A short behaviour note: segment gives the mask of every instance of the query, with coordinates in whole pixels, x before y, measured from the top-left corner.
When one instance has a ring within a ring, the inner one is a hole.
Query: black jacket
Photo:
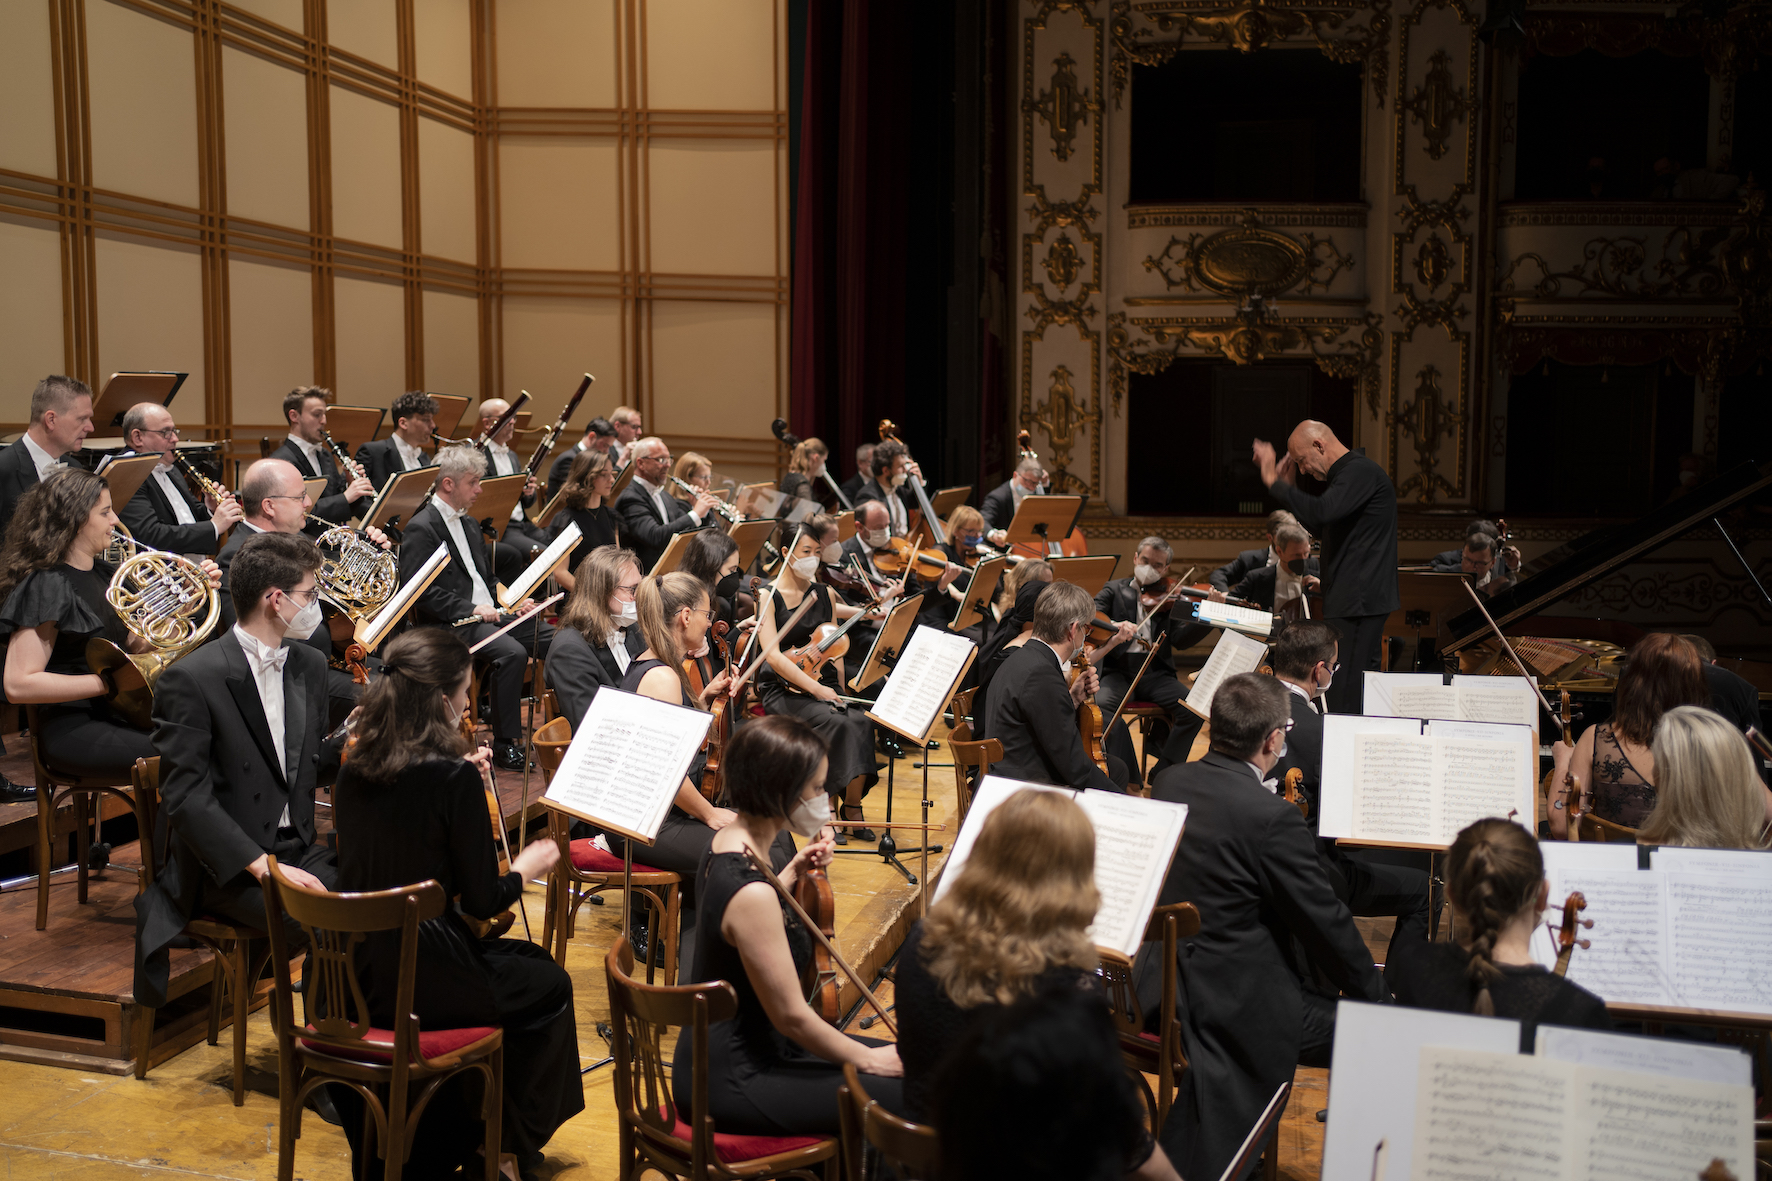
[[[1068,684],[1051,646],[1032,638],[1009,655],[990,683],[985,709],[985,735],[1001,742],[1005,757],[993,766],[994,774],[1017,780],[1119,793],[1121,789],[1085,753],[1077,726],[1076,707],[1070,697]]]
[[[128,502],[116,508],[118,517],[137,541],[150,547],[183,554],[213,554],[217,552],[219,541],[208,510],[201,500],[192,495],[181,473],[175,468],[167,473],[173,486],[183,498],[195,519],[192,524],[180,524],[175,516],[173,506],[156,478],[149,476]]]
[[[624,673],[607,645],[590,641],[576,628],[561,625],[556,631],[546,656],[545,673],[548,686],[553,689],[558,700],[560,714],[571,722],[574,731],[578,730],[597,693],[604,688],[619,689]],[[646,642],[637,624],[626,629],[625,644],[631,663],[645,651]]]
[[[278,822],[286,804],[300,840],[311,845],[315,839],[313,791],[337,769],[338,745],[324,743],[328,719],[326,660],[307,646],[285,643],[290,652],[283,674],[285,729],[282,743],[274,743],[248,659],[231,631],[167,668],[155,687],[153,747],[161,760],[161,804],[155,836],[160,868],[153,887],[138,897],[137,1000],[154,1007],[164,1003],[169,964],[167,948],[194,912],[205,875],[218,885],[230,882],[276,843]]]
[[[621,534],[638,557],[642,573],[649,572],[666,550],[675,534],[701,527],[667,492],[664,497],[670,517],[661,516],[653,497],[636,477],[616,500],[615,509],[621,520]]]
[[[1430,561],[1436,572],[1455,571],[1461,569],[1463,548],[1456,548],[1451,550],[1439,552]]]
[[[448,546],[451,557],[428,588],[418,599],[414,609],[420,621],[447,627],[475,612],[469,562],[477,569],[487,590],[496,595],[497,583],[478,524],[470,516],[463,519],[463,531],[470,553],[462,554],[439,513],[439,507],[434,501],[416,514],[406,529],[399,551],[401,585],[411,579],[439,546]]]
[[[575,445],[554,459],[549,468],[546,493],[550,499],[563,488],[570,473],[572,463],[586,449],[582,443]]]
[[[886,501],[889,494],[871,475],[859,485],[856,493],[850,498],[858,510],[863,501],[872,500]],[[907,515],[912,511],[920,510],[920,505],[906,483],[906,487],[896,490],[896,494]]]
[[[318,450],[319,467],[317,471],[309,462],[302,449],[287,439],[268,456],[290,462],[304,478],[325,478],[328,483],[313,507],[313,515],[334,523],[342,523],[348,520],[358,506],[367,509],[372,497],[363,497],[357,502],[347,500],[342,493],[351,481],[351,477],[341,471],[329,449],[323,445]],[[316,536],[324,530],[317,524],[309,521],[305,531]]]
[[[1109,581],[1095,596],[1096,609],[1115,622],[1125,621],[1138,622],[1142,609],[1139,603],[1139,588],[1132,578]],[[1101,673],[1120,672],[1130,676],[1136,674],[1147,656],[1146,652],[1129,652],[1123,644],[1106,655]],[[1193,622],[1188,616],[1190,600],[1178,595],[1163,618],[1157,622],[1164,626],[1153,626],[1153,640],[1160,642],[1164,631],[1179,628]],[[1147,678],[1160,671],[1173,675],[1172,645],[1158,653],[1152,661]]]
[[[22,436],[13,443],[0,450],[0,537],[4,537],[4,532],[16,510],[17,505],[22,496],[39,482],[35,463]]]
[[[1263,566],[1250,571],[1237,583],[1233,585],[1230,593],[1256,604],[1263,610],[1272,611],[1274,607],[1278,575],[1278,566]],[[1317,558],[1306,558],[1306,574],[1310,576],[1320,576],[1320,567]]]
[[[981,511],[987,530],[1007,529],[1013,519],[1015,506],[1012,489],[1012,481],[1007,481],[986,495],[982,503]]]
[[[497,465],[489,444],[479,448],[482,454],[486,457],[488,464],[486,479],[501,475],[521,474],[525,469],[526,461],[512,449],[513,457],[516,463],[516,469],[512,472],[497,472]],[[525,509],[530,509],[536,504],[536,494],[525,494],[519,498],[520,505]]]
[[[1347,907],[1337,900],[1320,864],[1313,839],[1297,809],[1262,786],[1249,765],[1214,750],[1197,762],[1171,765],[1153,778],[1153,798],[1189,805],[1187,828],[1160,897],[1161,904],[1190,901],[1199,909],[1202,930],[1179,948],[1185,1047],[1191,1066],[1183,1078],[1160,1140],[1178,1172],[1187,1177],[1219,1177],[1278,1085],[1294,1078],[1301,1039],[1301,963],[1295,962],[1295,940],[1341,991],[1355,999],[1382,1002],[1389,995]]]
[[[867,471],[857,471],[840,485],[844,496],[852,506],[857,502],[859,491],[863,483],[868,481],[870,477]]]
[[[384,439],[368,442],[360,446],[354,458],[364,469],[372,484],[379,494],[389,477],[405,471],[393,437]],[[434,464],[434,456],[426,452],[421,452],[425,467]]]
[[[1276,765],[1273,775],[1282,780],[1287,772],[1296,767],[1304,772],[1301,789],[1309,800],[1308,825],[1314,833],[1318,829],[1323,733],[1323,718],[1305,698],[1289,689],[1288,695],[1294,727],[1287,735],[1287,753]]]
[[[1233,561],[1215,569],[1208,575],[1208,582],[1217,589],[1227,592],[1252,571],[1267,566],[1269,547],[1264,547],[1241,551]]]
[[[1279,479],[1271,486],[1270,493],[1312,533],[1322,538],[1324,596],[1324,613],[1329,619],[1387,614],[1400,606],[1397,577],[1398,508],[1395,488],[1384,468],[1356,448],[1343,456],[1328,470],[1326,491],[1319,495],[1310,495]]]

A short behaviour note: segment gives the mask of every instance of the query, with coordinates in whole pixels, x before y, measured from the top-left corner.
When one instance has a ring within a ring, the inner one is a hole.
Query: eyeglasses
[[[690,610],[706,615],[710,624],[716,620],[718,614],[715,610],[708,608],[697,609],[691,608]]]
[[[298,600],[309,606],[317,601],[322,593],[317,586],[304,591],[283,591],[285,595],[293,600]]]
[[[282,499],[295,499],[305,504],[309,503],[309,496],[305,489],[303,493],[298,495],[292,494],[276,494],[266,495],[260,498],[261,500]]]
[[[1276,727],[1276,729],[1289,733],[1295,728],[1295,720],[1291,718],[1287,718],[1281,727]]]
[[[615,589],[616,593],[625,595],[631,599],[638,594],[639,583],[628,585],[618,585]]]
[[[161,429],[153,429],[139,428],[144,435],[157,435],[163,437],[178,437],[180,432],[175,426]]]

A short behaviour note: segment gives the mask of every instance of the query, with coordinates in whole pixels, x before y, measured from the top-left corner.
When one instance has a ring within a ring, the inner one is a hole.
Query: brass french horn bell
[[[199,564],[183,556],[148,547],[114,531],[113,537],[132,546],[135,552],[117,567],[105,595],[131,634],[146,642],[151,651],[129,654],[102,637],[89,640],[85,651],[88,664],[98,674],[108,673],[117,690],[110,698],[111,707],[137,728],[147,729],[151,724],[154,685],[165,669],[201,644],[215,629],[221,617],[219,596]]]

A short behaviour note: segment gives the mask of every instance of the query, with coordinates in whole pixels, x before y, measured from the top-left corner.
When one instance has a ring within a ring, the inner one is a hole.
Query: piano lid
[[[1682,535],[1695,526],[1730,509],[1772,485],[1772,462],[1762,467],[1746,462],[1633,522],[1594,531],[1549,554],[1520,582],[1485,603],[1498,626],[1505,630],[1509,623],[1527,618],[1642,555]],[[1492,635],[1481,613],[1474,607],[1450,620],[1441,652],[1449,654]]]

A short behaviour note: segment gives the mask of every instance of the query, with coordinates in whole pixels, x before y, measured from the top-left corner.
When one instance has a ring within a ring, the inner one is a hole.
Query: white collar
[[[311,457],[317,456],[320,450],[320,444],[307,441],[294,432],[290,432],[287,437],[290,442],[294,444],[303,452]]]
[[[432,503],[437,507],[440,515],[446,524],[459,520],[466,515],[467,509],[456,509],[440,496],[435,496]]]
[[[411,445],[396,433],[390,436],[400,454],[407,459],[422,461],[423,457],[422,450]]]
[[[662,484],[655,485],[639,475],[636,470],[634,481],[639,484],[649,492],[656,496],[664,491]]]
[[[1261,769],[1255,764],[1245,760],[1245,764],[1252,772],[1259,785],[1268,790],[1267,780]]]
[[[266,645],[238,623],[233,628],[233,634],[256,671],[274,655],[282,647],[273,648]]]
[[[39,445],[27,430],[21,437],[40,475],[45,468],[60,461],[58,457],[51,455]]]
[[[1062,673],[1066,666],[1065,661],[1059,657],[1052,645],[1037,637],[1033,637],[1030,641],[1039,643],[1043,646],[1047,647],[1048,651],[1052,654]]]

